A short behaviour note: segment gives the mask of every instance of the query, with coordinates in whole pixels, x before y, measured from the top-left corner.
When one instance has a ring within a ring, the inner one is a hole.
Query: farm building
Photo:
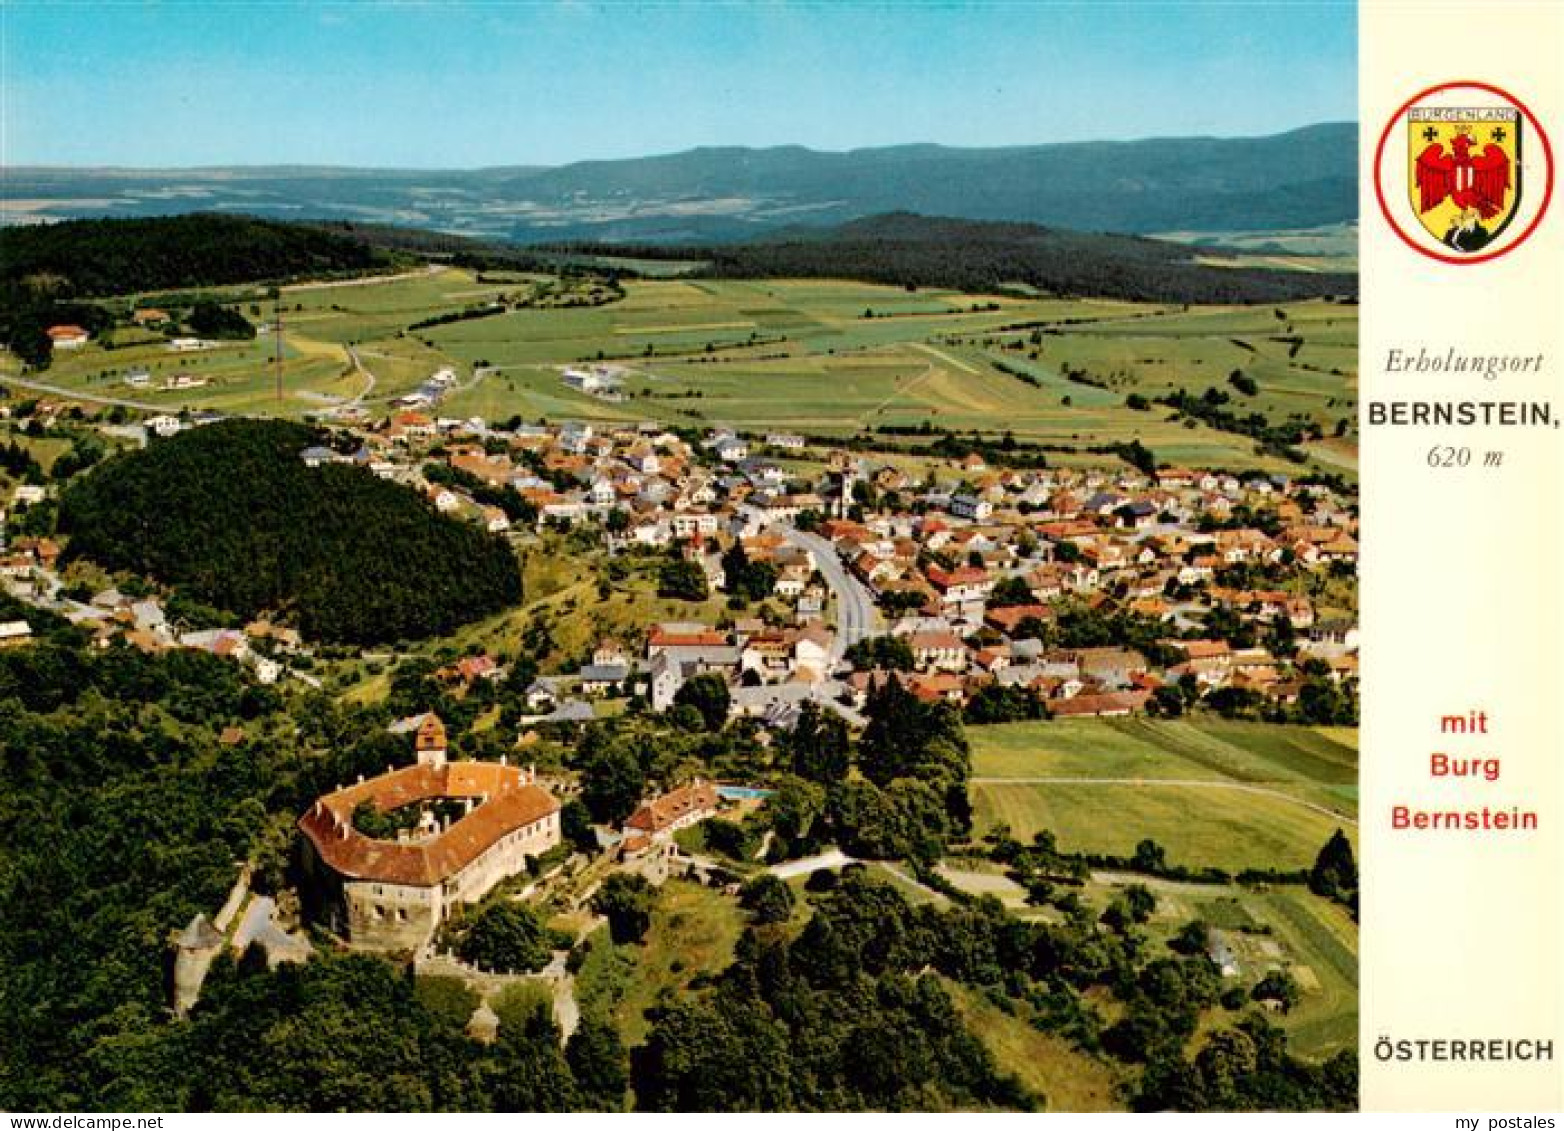
[[[86,345],[90,339],[88,331],[79,326],[68,324],[50,326],[46,332],[54,348],[59,349],[75,349]]]

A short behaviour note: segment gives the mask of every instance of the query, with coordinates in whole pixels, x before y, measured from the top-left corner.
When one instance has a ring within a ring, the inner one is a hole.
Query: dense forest
[[[80,300],[139,292],[355,274],[413,263],[412,257],[313,227],[210,213],[151,219],[89,220],[0,228],[0,341],[33,367],[47,367],[52,353],[46,331],[53,324],[76,324],[96,334],[113,322],[107,310]]]
[[[1219,303],[1279,302],[1325,296],[1354,297],[1358,289],[1356,274],[1269,269],[1256,266],[1211,266],[1198,262],[1198,247],[1142,237],[1044,227],[1028,223],[968,220],[893,212],[825,228],[799,229],[750,241],[707,246],[634,244],[601,242],[542,243],[527,247],[370,224],[319,222],[319,227],[384,251],[411,252],[467,266],[524,270],[557,270],[583,260],[606,258],[620,262],[617,273],[633,275],[626,258],[690,263],[692,274],[721,278],[834,277],[905,286],[937,286],[977,293],[1000,291],[1019,285],[1055,294],[1156,302]],[[1219,250],[1208,253],[1227,260],[1233,253]]]
[[[1024,287],[1057,295],[1175,303],[1263,303],[1323,297],[1355,298],[1359,287],[1356,274],[1202,265],[1198,247],[1143,237],[1052,228],[1027,223],[984,221],[895,213],[869,217],[830,228],[803,229],[746,242],[705,246],[581,243],[538,245],[555,255],[612,256],[690,262],[694,276],[734,279],[808,277],[844,278],[909,287],[946,287],[973,293],[992,293]],[[1232,252],[1210,251],[1210,255],[1231,259]]]
[[[120,295],[137,292],[347,274],[395,266],[398,260],[388,252],[313,226],[259,220],[246,217],[198,213],[164,218],[117,220],[82,220],[0,229],[0,283],[8,299],[13,289],[24,284],[45,289],[56,298]]]
[[[1057,295],[1103,297],[1135,301],[1193,303],[1260,303],[1357,294],[1357,276],[1348,274],[1207,266],[1196,261],[1197,248],[1139,237],[1073,231],[1021,223],[974,221],[899,213],[866,218],[809,237],[706,248],[703,275],[731,278],[798,277],[844,277],[895,285],[949,287],[974,292],[1001,290],[1018,284]]]
[[[197,428],[110,459],[68,488],[61,502],[61,529],[70,535],[69,555],[152,576],[202,603],[245,617],[271,610],[295,621],[306,636],[317,640],[368,643],[420,638],[444,632],[519,599],[520,574],[508,544],[474,525],[441,515],[407,488],[379,480],[364,469],[343,464],[306,468],[299,452],[325,438],[309,426],[276,421],[234,420]]]

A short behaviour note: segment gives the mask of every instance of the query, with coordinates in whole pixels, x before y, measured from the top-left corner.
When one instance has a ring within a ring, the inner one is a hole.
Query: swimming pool
[[[774,790],[750,787],[720,785],[715,788],[718,796],[726,800],[762,800],[768,798],[774,794]]]

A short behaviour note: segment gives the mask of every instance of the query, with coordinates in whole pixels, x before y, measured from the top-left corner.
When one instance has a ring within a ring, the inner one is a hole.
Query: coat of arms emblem
[[[1527,106],[1497,86],[1473,81],[1433,86],[1408,99],[1385,124],[1374,159],[1375,190],[1386,221],[1408,246],[1433,259],[1457,265],[1487,262],[1517,247],[1534,231],[1546,211],[1553,187],[1552,153],[1547,134]]]
[[[1408,111],[1407,126],[1411,167],[1409,182],[1414,210],[1422,226],[1449,248],[1460,253],[1476,253],[1489,245],[1515,217],[1521,196],[1520,156],[1523,122],[1518,110],[1504,107],[1414,107]]]

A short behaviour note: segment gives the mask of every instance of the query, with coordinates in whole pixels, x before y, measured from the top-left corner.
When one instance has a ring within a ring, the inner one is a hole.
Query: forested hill
[[[708,262],[703,272],[718,277],[844,277],[896,285],[943,286],[978,292],[1019,284],[1055,294],[1146,301],[1201,303],[1277,302],[1322,296],[1356,296],[1358,278],[1353,274],[1208,264],[1198,248],[1140,237],[1064,230],[1020,223],[985,222],[897,213],[854,221],[821,232],[802,232],[793,238],[707,248],[699,254]],[[1209,253],[1226,260],[1230,253]]]
[[[520,599],[519,569],[507,543],[477,527],[439,514],[415,493],[348,464],[306,468],[299,453],[323,437],[309,426],[280,421],[234,420],[198,428],[112,458],[69,488],[62,501],[61,525],[70,536],[69,555],[153,576],[198,601],[244,617],[272,611],[295,621],[308,638],[373,644],[440,634]]]
[[[317,227],[214,214],[193,214],[149,219],[89,220],[0,228],[0,291],[10,298],[22,289],[46,290],[49,298],[120,295],[135,292],[349,274],[389,268],[408,261],[406,257]]]
[[[1077,229],[1148,233],[1180,230],[1241,231],[1307,228],[1353,220],[1357,214],[1357,125],[1338,121],[1261,137],[1193,137],[1071,142],[987,148],[913,144],[826,153],[797,145],[704,147],[677,153],[608,160],[586,160],[554,168],[504,167],[469,170],[409,170],[271,167],[164,170],[9,168],[0,185],[13,213],[42,220],[85,215],[147,216],[174,213],[196,198],[206,207],[278,218],[325,216],[358,222],[383,220],[389,214],[412,226],[529,243],[577,240],[698,245],[750,239],[802,221],[820,226],[891,211],[1032,222]]]

